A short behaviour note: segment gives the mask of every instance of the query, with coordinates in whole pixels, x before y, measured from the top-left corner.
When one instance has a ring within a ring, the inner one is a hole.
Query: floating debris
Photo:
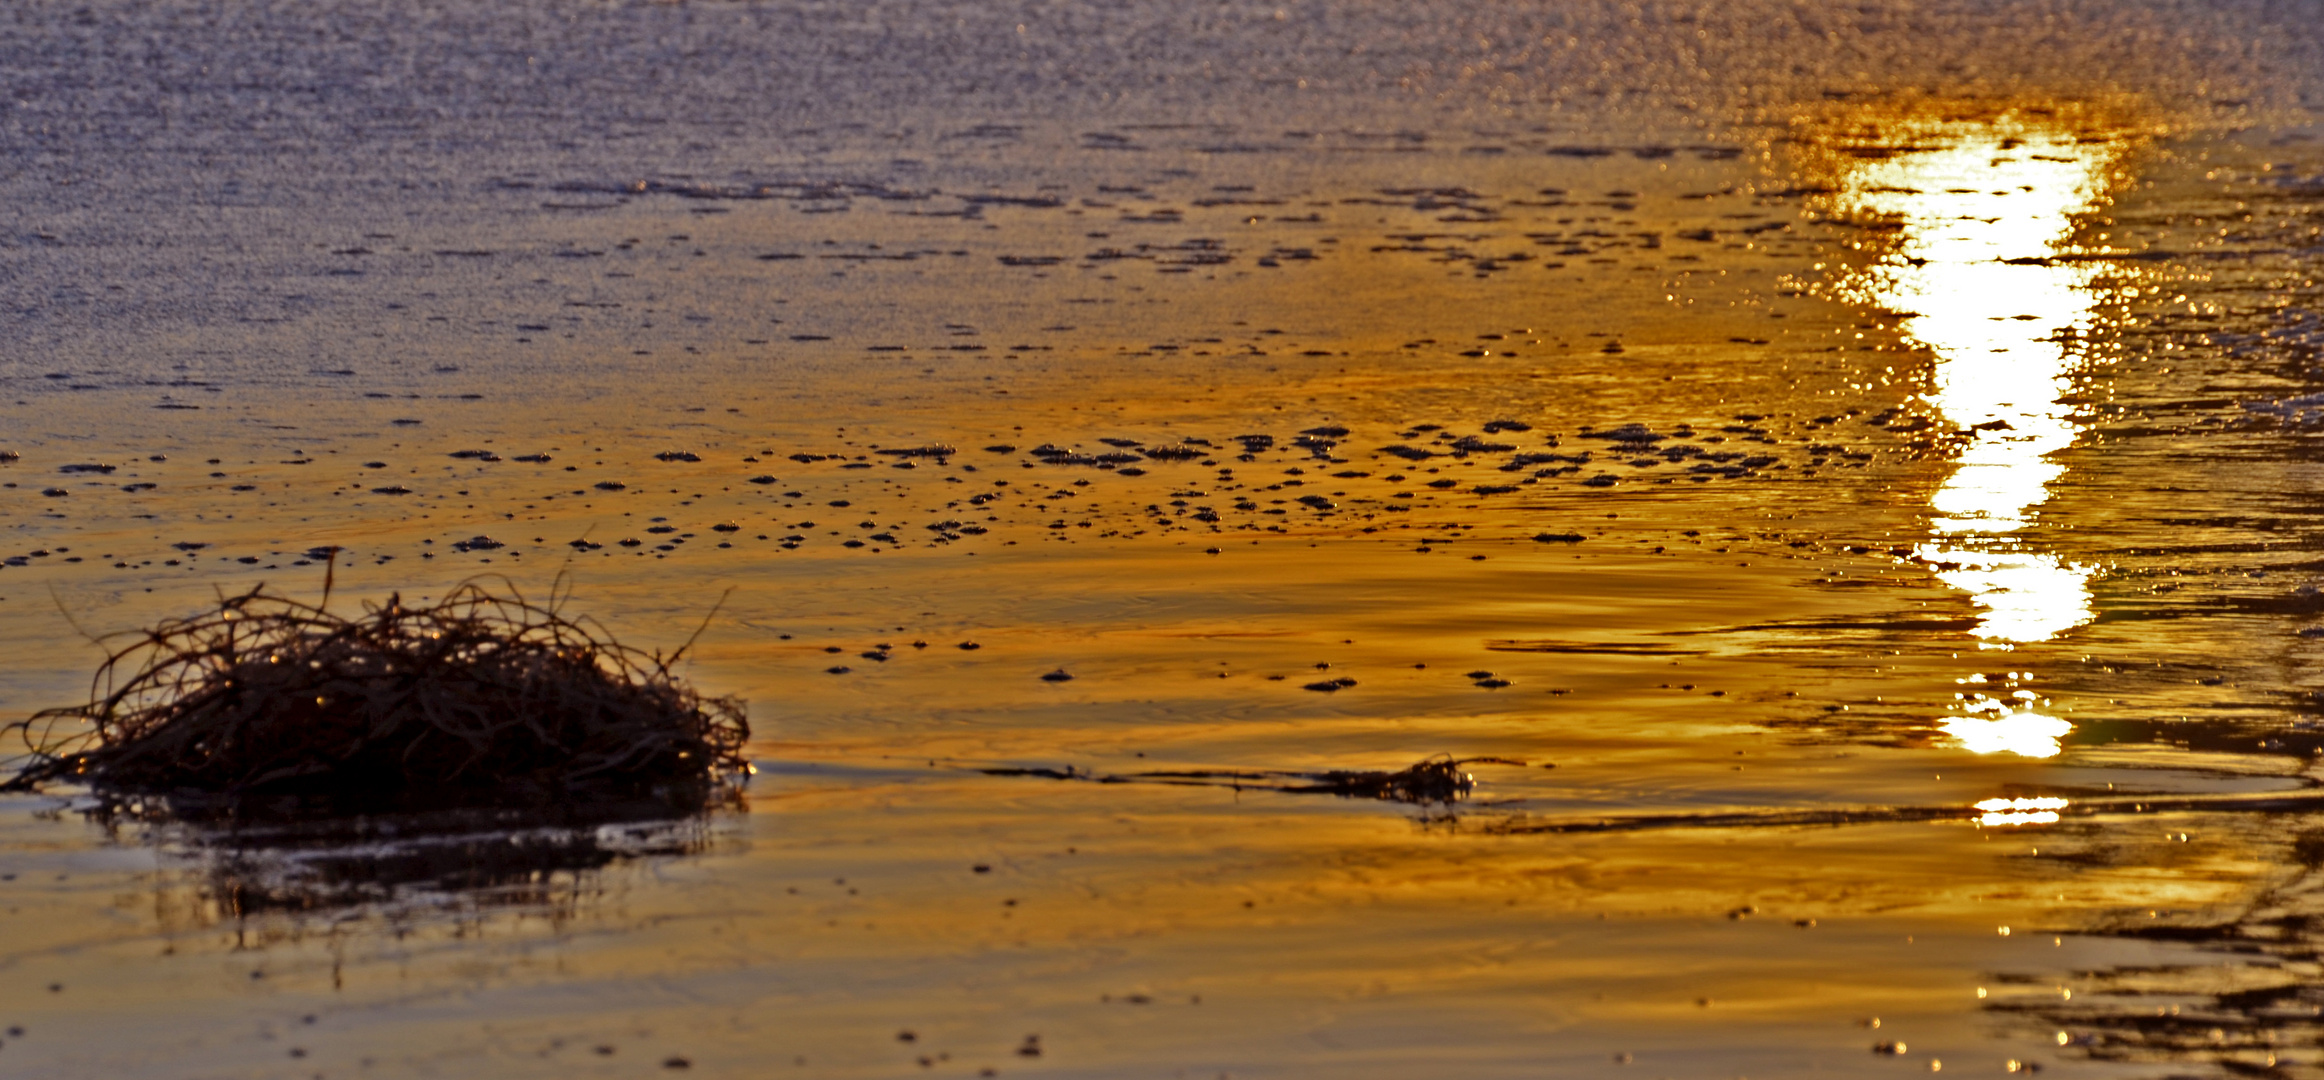
[[[1101,775],[1072,768],[986,768],[979,771],[989,775],[1071,780],[1110,784],[1139,782],[1270,790],[1296,794],[1321,794],[1419,804],[1451,803],[1471,795],[1477,781],[1464,767],[1484,763],[1523,767],[1526,762],[1493,757],[1458,759],[1441,753],[1394,771],[1354,770],[1302,771],[1173,770]]]

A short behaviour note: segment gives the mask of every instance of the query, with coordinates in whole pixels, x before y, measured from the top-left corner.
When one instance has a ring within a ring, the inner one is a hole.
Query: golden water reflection
[[[1965,748],[1978,753],[2008,752],[2028,757],[2050,757],[2060,752],[2062,738],[2073,729],[2069,722],[2025,708],[2000,707],[1989,711],[1969,713],[1948,718],[1941,726],[1946,733],[1960,741]]]
[[[1983,826],[1998,826],[2054,823],[2060,819],[2059,812],[2069,805],[2068,799],[2056,797],[2023,797],[2019,798],[1992,798],[1973,804],[1981,813],[1977,823]]]
[[[2041,550],[2030,534],[2065,467],[2054,455],[2072,445],[2080,431],[2069,405],[2078,359],[2071,342],[2095,322],[2098,302],[2093,263],[2073,258],[2080,220],[2109,201],[2122,142],[2046,109],[1964,117],[1920,115],[1852,119],[1819,141],[1810,159],[1825,189],[1823,212],[1867,226],[1866,258],[1835,281],[1836,297],[1892,319],[1906,342],[1934,356],[1924,404],[1956,448],[1953,470],[1930,500],[1929,535],[1914,551],[1943,581],[1971,595],[1981,611],[1975,633],[1982,649],[2048,640],[2093,618],[2089,581],[2092,570]],[[2040,711],[2031,693],[2004,696],[1968,695],[1941,728],[1971,752],[2054,757],[2073,725]],[[2011,808],[1989,812],[1990,823],[2021,823],[2050,810]]]
[[[2065,468],[2050,456],[2074,442],[2078,428],[2064,404],[2073,373],[2068,331],[2090,326],[2096,303],[2090,263],[2057,259],[2070,251],[2078,217],[2100,207],[2107,197],[2120,146],[2114,139],[2094,138],[2050,114],[2011,114],[1978,119],[1910,118],[1857,126],[1829,155],[1832,212],[1894,230],[1880,258],[1839,281],[1841,298],[1894,314],[1908,340],[1936,355],[1928,401],[1946,428],[1968,433],[1953,472],[1932,499],[1931,537],[1916,548],[1946,582],[1973,595],[1983,611],[1977,635],[1993,645],[2043,641],[2090,620],[2089,569],[2033,549],[2023,537]],[[1995,739],[2022,753],[2027,740],[2014,735]],[[2025,719],[2008,725],[2015,731],[2043,726]]]

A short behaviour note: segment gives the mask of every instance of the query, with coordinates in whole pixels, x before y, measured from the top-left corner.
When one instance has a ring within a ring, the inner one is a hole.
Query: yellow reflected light
[[[2072,332],[2092,325],[2096,300],[2090,263],[2069,259],[2077,218],[2104,205],[2122,146],[2116,139],[2093,137],[2053,112],[2041,111],[1966,119],[1913,116],[1876,120],[1827,143],[1818,163],[1829,173],[1825,211],[1856,220],[1878,222],[1889,237],[1875,262],[1845,272],[1834,288],[1839,298],[1894,315],[1903,334],[1935,356],[1927,402],[1949,429],[1966,433],[1951,475],[1931,500],[1930,538],[1915,548],[1945,582],[1972,595],[1983,610],[1977,635],[1995,645],[2044,641],[2092,619],[2087,569],[2029,548],[2020,533],[2033,523],[2064,467],[2050,457],[2074,442],[2080,428],[2060,400],[2071,391],[2074,358],[2066,342]]]
[[[2074,729],[2064,720],[2028,710],[1998,710],[1986,715],[1965,715],[1950,717],[1940,727],[1973,753],[2009,752],[2026,757],[2045,758],[2057,755],[2062,749],[2060,740]]]
[[[1963,715],[1952,717],[1941,728],[1974,753],[2010,752],[2026,757],[2045,758],[2061,753],[2063,737],[2072,731],[2071,723],[2035,710],[2043,701],[2031,691],[2017,690],[2002,698],[1978,693],[1959,695]]]
[[[1977,823],[1982,826],[1997,826],[2054,823],[2060,819],[2059,811],[2067,807],[2068,799],[2054,797],[2033,797],[2029,798],[1998,798],[1983,800],[1973,805],[1982,812]]]
[[[2040,824],[2054,823],[2059,820],[2059,815],[2051,810],[2038,812],[1991,812],[1981,815],[1977,823],[1982,826],[1994,826]]]
[[[2014,810],[2018,811],[2037,810],[2061,810],[2069,805],[2069,800],[2059,797],[2022,797],[2018,798],[1992,798],[1973,804],[1976,809],[1989,812]]]

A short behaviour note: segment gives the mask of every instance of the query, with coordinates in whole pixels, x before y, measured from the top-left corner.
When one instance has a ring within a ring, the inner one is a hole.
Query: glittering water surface
[[[577,607],[636,644],[680,643],[730,589],[686,673],[751,701],[758,774],[739,803],[680,820],[636,808],[226,825],[65,790],[0,800],[0,1062],[7,1076],[1215,1075],[1854,1076],[1891,1072],[2312,1076],[2323,1072],[2314,993],[2319,621],[2316,266],[2324,222],[2314,13],[2274,4],[754,4],[27,4],[0,11],[0,640],[0,704],[16,714],[77,700],[98,655],[83,636],[137,627],[255,585],[311,594],[335,545],[338,597],[429,596],[481,572],[540,595],[567,574]],[[1452,802],[1352,797],[1338,773],[1399,769],[1443,754],[1475,781]]]
[[[2053,121],[2030,123],[2016,114],[1933,126],[1904,123],[1875,133],[1884,142],[1840,151],[1870,155],[1841,176],[1834,209],[1896,226],[1898,233],[1891,260],[1866,269],[1864,283],[1839,286],[1860,303],[1893,311],[1906,338],[1936,354],[1930,401],[1940,422],[1974,434],[1956,456],[1957,467],[1931,500],[1933,540],[1918,552],[1928,561],[1958,564],[1940,575],[1988,608],[1979,637],[2025,642],[2046,640],[2090,619],[2088,572],[2044,553],[2015,550],[2064,469],[2051,456],[2073,443],[2080,430],[2059,399],[2070,391],[2076,357],[2067,333],[2091,327],[2097,273],[2088,263],[2056,263],[2076,239],[2077,223],[2107,200],[2121,141]]]

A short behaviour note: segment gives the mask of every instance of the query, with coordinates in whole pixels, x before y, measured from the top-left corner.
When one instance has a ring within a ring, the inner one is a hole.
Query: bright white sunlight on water
[[[2076,346],[2096,319],[2098,268],[2074,244],[2079,221],[2108,207],[2126,147],[2118,133],[2076,130],[2047,109],[2010,111],[1989,119],[1871,121],[1835,149],[1832,209],[1895,229],[1879,248],[1885,257],[1837,283],[1840,295],[1893,316],[1908,339],[1935,355],[1928,400],[1942,421],[1967,434],[1952,472],[1930,500],[1932,538],[1915,549],[1950,584],[1974,594],[1982,610],[1978,636],[2001,643],[2044,641],[2093,618],[2088,581],[2094,571],[2042,550],[2030,530],[2066,468],[2054,457],[2082,432],[2067,401],[2088,360]]]
[[[1975,633],[1983,647],[2046,641],[2094,618],[2089,581],[2096,570],[2046,550],[2035,525],[2067,466],[2056,457],[2083,432],[2069,395],[2092,374],[2080,346],[2098,317],[2100,270],[2075,243],[2080,223],[2108,207],[2127,148],[2117,132],[2078,129],[2047,107],[1965,119],[1854,116],[1825,149],[1829,210],[1875,227],[1877,261],[1858,265],[1835,282],[1834,293],[1892,319],[1907,341],[1934,356],[1927,397],[1935,417],[1961,434],[1949,450],[1954,467],[1929,500],[1931,537],[1913,549],[1946,583],[1971,594],[1981,610]],[[1943,729],[1973,751],[2052,757],[2073,725],[2038,710],[2029,691],[2012,698],[1972,696]]]

